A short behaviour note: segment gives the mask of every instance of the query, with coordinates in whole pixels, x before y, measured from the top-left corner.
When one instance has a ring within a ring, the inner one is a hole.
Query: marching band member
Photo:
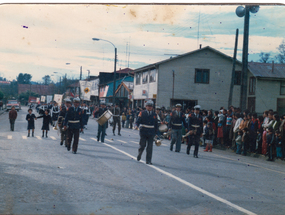
[[[51,111],[51,115],[53,123],[53,126],[55,126],[55,121],[59,120],[58,119],[58,116],[60,111],[57,103],[55,101],[55,105],[52,107]]]
[[[139,145],[137,160],[140,161],[143,152],[146,146],[146,164],[152,165],[152,161],[151,163],[152,157],[153,145],[153,141],[158,129],[158,125],[157,116],[155,112],[153,110],[153,102],[154,101],[150,100],[146,102],[146,110],[140,112],[137,119],[136,124],[140,129],[140,147]]]
[[[83,131],[82,116],[82,110],[79,108],[80,100],[79,98],[76,98],[72,101],[74,101],[74,107],[71,107],[67,108],[64,123],[64,130],[66,130],[68,125],[68,129],[67,134],[68,135],[67,140],[67,150],[70,151],[71,147],[72,138],[74,138],[72,146],[72,153],[75,154],[77,153],[79,137],[79,130]]]
[[[105,124],[101,125],[98,122],[97,142],[98,141],[99,141],[101,135],[101,141],[103,144],[104,140],[106,133],[105,134],[106,130],[106,127],[108,123],[108,120]],[[105,111],[107,111],[106,105],[105,102],[102,102],[100,103],[101,107],[96,109],[94,113],[94,116],[98,115],[98,118],[102,116],[103,115]]]
[[[190,149],[193,144],[195,145],[195,148],[193,156],[196,158],[198,158],[198,153],[200,138],[202,134],[203,129],[203,125],[202,116],[198,113],[200,113],[200,105],[196,105],[194,108],[194,113],[189,116],[188,121],[188,129],[190,133],[189,138],[189,142],[187,146],[187,151],[186,151],[189,156],[190,152]]]
[[[68,108],[69,108],[73,105],[70,103],[72,103],[70,99],[66,98],[68,99],[63,100],[65,101],[65,105],[62,105],[60,108],[60,110],[58,120],[58,125],[60,132],[61,136],[61,140],[60,145],[63,145],[63,141],[65,141],[65,145],[67,148],[67,140],[66,142],[67,134],[67,130],[64,130],[63,125],[64,122],[67,109]]]
[[[170,114],[170,123],[168,124],[169,130],[170,132],[171,130],[171,141],[170,148],[171,152],[173,149],[173,145],[176,143],[175,153],[176,152],[180,152],[181,148],[182,130],[182,122],[185,128],[187,128],[185,119],[185,115],[181,112],[182,105],[180,104],[176,104],[175,109],[177,110],[172,111]]]
[[[115,104],[115,107],[110,109],[113,115],[113,135],[115,136],[116,123],[117,125],[118,123],[118,135],[121,136],[120,132],[121,128],[120,117],[120,109],[118,104]]]

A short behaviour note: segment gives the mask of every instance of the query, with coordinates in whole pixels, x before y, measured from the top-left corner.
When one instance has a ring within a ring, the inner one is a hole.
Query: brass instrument
[[[197,128],[201,127],[198,125],[193,125],[191,126],[195,128],[194,132],[193,130],[191,130],[181,137],[184,138],[190,135],[198,133],[197,132]]]
[[[161,140],[159,139],[158,138],[157,134],[154,138],[155,144],[156,146],[160,146],[161,144]]]

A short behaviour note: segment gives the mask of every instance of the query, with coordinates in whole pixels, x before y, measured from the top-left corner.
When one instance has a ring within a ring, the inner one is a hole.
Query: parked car
[[[11,110],[11,107],[14,106],[15,108],[15,110],[19,111],[21,108],[20,102],[19,102],[16,100],[8,100],[7,102],[6,109],[7,111]]]

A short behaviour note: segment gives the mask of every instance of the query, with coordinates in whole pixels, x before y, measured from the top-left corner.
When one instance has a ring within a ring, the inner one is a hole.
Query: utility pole
[[[115,60],[114,65],[114,76],[113,91],[113,104],[115,107],[115,103],[116,101],[115,102],[116,98],[115,94],[116,80],[116,69],[117,55],[117,48],[115,48],[115,58],[114,62]]]
[[[80,80],[82,80],[82,65],[80,68]]]
[[[248,56],[248,47],[249,29],[249,6],[245,6],[245,10],[244,27],[243,47],[242,58],[242,72],[241,87],[241,91],[240,106],[241,110],[245,110],[247,106],[246,107],[247,101],[247,78]]]
[[[234,86],[235,72],[236,57],[237,53],[238,37],[239,29],[236,29],[235,45],[234,49],[233,64],[232,75],[231,79],[230,90],[228,102],[228,108],[231,104],[232,106],[232,102],[233,90]]]

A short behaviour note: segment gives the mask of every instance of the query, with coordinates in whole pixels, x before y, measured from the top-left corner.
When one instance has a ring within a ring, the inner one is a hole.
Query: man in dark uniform
[[[190,152],[190,149],[192,145],[195,145],[195,148],[193,156],[196,158],[198,158],[198,153],[200,138],[202,134],[203,130],[203,120],[201,115],[200,114],[200,105],[196,105],[194,108],[194,113],[189,116],[188,119],[188,129],[190,133],[189,138],[189,142],[187,146],[187,151],[186,151],[189,156]]]
[[[153,146],[153,140],[157,132],[158,128],[157,116],[155,112],[153,110],[153,100],[152,102],[151,100],[146,102],[146,110],[139,113],[138,118],[136,122],[137,126],[140,127],[140,147],[139,145],[137,160],[140,161],[141,157],[142,154],[147,144],[146,153],[146,164],[147,164],[151,165]]]
[[[113,115],[113,135],[115,136],[116,123],[117,125],[118,123],[118,135],[121,136],[120,132],[121,128],[120,117],[120,109],[118,104],[116,104],[115,107],[110,109]]]
[[[181,111],[182,105],[180,104],[176,104],[176,110],[172,111],[170,114],[170,122],[168,125],[168,127],[171,132],[171,141],[170,148],[171,152],[173,149],[173,145],[176,143],[175,153],[176,152],[180,152],[181,148],[182,130],[182,122],[185,128],[187,128],[186,125],[185,116]]]
[[[79,136],[79,130],[83,131],[82,114],[82,110],[79,108],[80,100],[79,98],[76,98],[72,101],[74,101],[74,107],[71,107],[67,108],[67,109],[64,122],[64,130],[66,130],[68,125],[67,149],[69,152],[71,147],[72,138],[74,138],[74,139],[72,147],[72,153],[75,154],[76,154],[78,146]]]
[[[104,142],[105,135],[106,133],[105,134],[106,130],[106,127],[108,123],[108,120],[105,124],[101,125],[98,122],[98,130],[97,137],[97,141],[99,141],[101,135],[101,142]],[[105,111],[107,111],[106,105],[105,102],[102,102],[100,103],[101,107],[96,109],[94,113],[94,116],[98,115],[98,119],[99,118],[103,115]]]
[[[70,108],[72,104],[71,105],[71,100],[67,98],[67,99],[63,100],[65,101],[65,107],[63,104],[60,108],[60,110],[58,118],[58,125],[61,135],[61,140],[60,145],[63,145],[63,141],[65,141],[65,145],[67,148],[67,140],[66,142],[67,134],[67,130],[64,130],[63,124],[64,122],[67,108]]]

